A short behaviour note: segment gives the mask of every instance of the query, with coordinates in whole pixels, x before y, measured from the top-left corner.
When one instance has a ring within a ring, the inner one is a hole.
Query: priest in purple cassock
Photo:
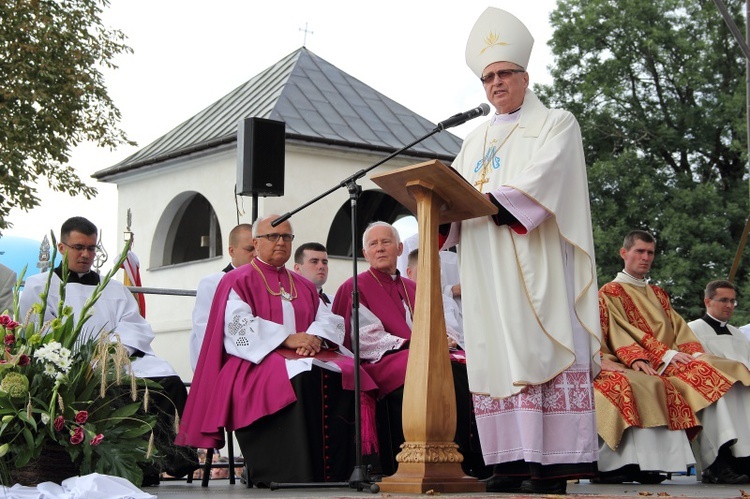
[[[367,227],[363,236],[363,253],[371,268],[358,274],[360,355],[362,366],[378,386],[377,421],[381,471],[387,475],[395,473],[396,456],[404,439],[402,424],[402,403],[416,293],[416,282],[401,276],[397,269],[397,259],[403,248],[398,232],[393,226],[384,222],[374,222]],[[465,357],[461,349],[450,352],[456,394],[457,424],[455,440],[464,459],[462,466],[465,473],[484,478],[489,472],[482,458],[467,379]],[[351,295],[353,287],[352,279],[348,279],[338,288],[332,308],[333,312],[343,316],[347,327],[346,346],[351,343]]]
[[[354,425],[354,363],[350,352],[341,346],[345,337],[343,320],[323,305],[313,284],[284,267],[291,255],[293,232],[288,220],[274,227],[270,223],[279,216],[273,215],[256,220],[252,228],[257,256],[251,263],[226,274],[219,284],[211,309],[205,335],[177,441],[183,444],[204,448],[221,448],[224,443],[224,428],[234,431],[247,466],[249,483],[267,487],[272,482],[307,482],[346,481],[350,476],[355,462]],[[377,387],[363,371],[359,381],[363,392],[363,450],[373,444],[374,430],[368,435],[368,393]]]

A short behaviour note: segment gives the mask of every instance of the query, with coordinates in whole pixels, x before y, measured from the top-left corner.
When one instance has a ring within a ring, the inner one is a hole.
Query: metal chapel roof
[[[153,142],[117,164],[92,174],[94,178],[106,181],[116,175],[236,141],[237,124],[242,118],[256,117],[285,121],[287,140],[390,153],[432,131],[435,125],[302,47],[279,61]],[[448,132],[443,131],[410,148],[408,153],[414,156],[439,159],[451,162],[460,149],[461,139]]]

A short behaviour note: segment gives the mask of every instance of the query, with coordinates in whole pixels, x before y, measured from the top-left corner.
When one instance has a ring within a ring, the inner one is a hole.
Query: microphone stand
[[[274,490],[282,488],[324,488],[347,487],[362,491],[365,485],[369,485],[369,491],[376,494],[379,490],[379,486],[370,480],[366,469],[362,464],[361,417],[360,402],[361,398],[360,377],[359,307],[358,274],[356,248],[358,228],[357,219],[357,206],[359,197],[362,191],[361,186],[355,182],[372,170],[419,143],[447,128],[458,125],[481,114],[476,114],[461,121],[456,120],[456,115],[440,123],[430,132],[392,153],[376,163],[351,175],[330,189],[304,204],[272,221],[271,225],[275,227],[285,221],[298,212],[303,210],[334,192],[341,187],[346,187],[349,193],[350,201],[352,264],[352,279],[353,283],[351,320],[352,324],[352,342],[355,365],[354,373],[355,423],[355,466],[348,482],[283,483],[271,482],[270,489]],[[484,116],[489,111],[489,107],[481,108]]]

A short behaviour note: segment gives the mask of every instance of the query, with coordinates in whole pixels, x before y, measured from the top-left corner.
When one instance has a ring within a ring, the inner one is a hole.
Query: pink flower
[[[70,438],[70,443],[74,445],[77,445],[81,443],[84,439],[84,429],[79,426],[74,429]]]
[[[4,337],[4,343],[6,346],[10,346],[14,344],[15,344],[16,339],[14,334],[6,334]]]
[[[100,433],[101,434],[96,435],[90,442],[91,447],[92,446],[95,446],[99,444],[104,438],[104,435]]]
[[[6,315],[0,315],[0,326],[2,326],[9,330],[14,329],[20,325],[19,323],[13,320],[10,316]]]
[[[65,418],[61,415],[60,415],[55,418],[54,422],[54,426],[55,430],[60,431],[64,428],[65,422]]]
[[[30,363],[30,359],[28,355],[24,354],[23,354],[19,357],[18,361],[18,365],[21,366],[25,366],[29,364]]]
[[[88,412],[86,411],[81,411],[76,414],[75,418],[75,422],[79,424],[83,424],[87,422],[88,416]]]

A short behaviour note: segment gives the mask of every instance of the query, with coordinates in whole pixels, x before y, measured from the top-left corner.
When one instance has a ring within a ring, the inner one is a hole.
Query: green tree
[[[132,51],[124,43],[125,37],[122,32],[105,28],[100,18],[102,12],[109,4],[109,0],[7,0],[0,3],[0,166],[0,231],[11,226],[7,220],[11,208],[17,207],[27,211],[39,204],[34,183],[46,178],[52,189],[72,195],[82,194],[89,199],[96,194],[96,189],[86,184],[68,163],[72,148],[84,141],[91,141],[103,147],[113,147],[129,142],[124,132],[118,128],[120,113],[108,96],[101,68],[116,68],[112,61],[117,54]]]
[[[581,124],[588,166],[599,284],[610,281],[623,265],[618,253],[624,234],[635,228],[649,230],[657,239],[657,258],[650,278],[673,296],[675,308],[689,320],[703,313],[702,291],[707,281],[728,276],[748,212],[748,189],[746,178],[745,58],[711,0],[559,0],[550,20],[555,32],[550,43],[555,60],[552,85],[537,88],[538,93],[549,105],[573,111]],[[746,256],[735,280],[741,294],[750,298]],[[740,325],[750,321],[750,307],[741,304],[735,317]],[[744,22],[739,1],[728,8],[744,33]]]

